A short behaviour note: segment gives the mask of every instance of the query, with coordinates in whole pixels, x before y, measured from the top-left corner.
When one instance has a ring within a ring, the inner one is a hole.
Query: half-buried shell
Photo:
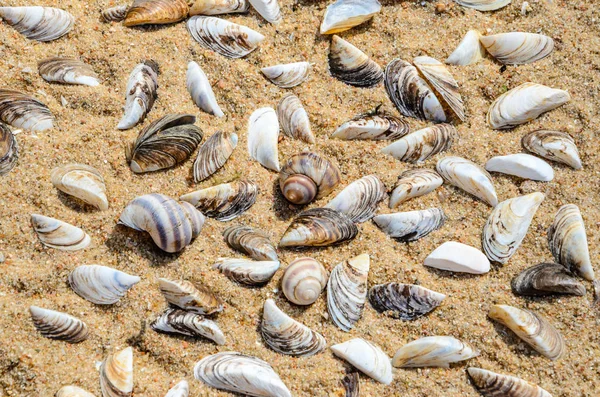
[[[345,215],[335,210],[328,208],[314,208],[301,212],[290,225],[282,237],[279,243],[279,247],[299,247],[322,246],[328,246],[350,240],[356,237],[358,233],[358,229],[352,220]]]
[[[399,177],[396,185],[390,195],[389,206],[392,209],[396,208],[402,203],[410,199],[425,195],[436,189],[443,184],[443,180],[439,174],[432,170],[426,169],[414,169],[403,172]]]
[[[131,288],[140,281],[140,277],[131,275],[109,267],[97,265],[81,265],[74,269],[69,275],[68,280],[71,287],[79,296],[93,303],[103,305],[109,305],[118,302],[126,293]]]
[[[269,107],[264,107],[256,110],[251,114],[248,123],[248,151],[251,158],[257,161],[264,167],[277,172],[280,170],[278,154],[279,123],[275,110]]]
[[[295,139],[298,139],[310,144],[315,144],[315,138],[311,130],[309,118],[299,98],[293,94],[288,94],[281,99],[277,107],[277,116],[280,124],[285,135]]]
[[[241,215],[251,207],[255,203],[258,193],[258,187],[254,182],[243,180],[232,182],[233,183],[222,184],[186,194],[180,197],[180,200],[189,202],[205,215],[220,221],[229,221]]]
[[[218,171],[227,161],[237,146],[238,142],[238,136],[233,132],[221,132],[219,131],[210,136],[200,148],[193,166],[193,172],[194,182],[198,183],[206,179]]]
[[[459,65],[468,65],[476,63],[485,56],[485,50],[480,41],[481,33],[476,30],[469,30],[456,48],[449,57],[444,61],[448,64]]]
[[[282,88],[292,88],[304,82],[308,77],[311,67],[310,62],[294,62],[296,63],[282,64],[262,68],[261,71],[272,83]]]
[[[8,126],[0,122],[0,176],[4,175],[11,171],[16,165],[18,158],[18,146],[17,141],[14,135]]]
[[[345,31],[365,22],[381,11],[381,4],[376,0],[337,0],[328,6],[325,12],[320,28],[320,34],[330,34]]]
[[[189,62],[186,77],[186,85],[194,103],[202,110],[209,114],[219,117],[223,117],[224,115],[217,102],[213,91],[209,81],[206,75],[199,65],[195,61]]]
[[[410,127],[408,123],[393,116],[381,114],[364,114],[358,116],[353,119],[342,124],[332,135],[332,137],[344,140],[395,140],[401,138],[410,132]]]
[[[39,73],[45,81],[69,84],[77,84],[91,86],[97,86],[100,84],[97,75],[92,68],[92,67],[79,60],[71,58],[52,57],[43,60],[38,63],[38,69]]]
[[[225,345],[225,337],[221,330],[215,322],[205,318],[201,315],[183,310],[171,308],[168,308],[155,320],[149,325],[154,331],[170,334],[176,334],[194,337],[203,337],[211,340],[220,345]]]
[[[133,349],[130,347],[109,355],[100,366],[100,386],[104,397],[131,397],[134,385],[133,372]]]
[[[212,268],[217,269],[233,281],[244,285],[255,286],[260,286],[270,281],[280,266],[279,261],[255,261],[241,258],[219,258]]]
[[[373,87],[378,84],[383,80],[383,71],[381,67],[355,46],[333,34],[329,50],[329,70],[332,76],[349,85],[359,87]]]
[[[405,136],[382,149],[381,152],[390,155],[398,160],[413,163],[420,163],[441,152],[449,149],[457,138],[458,134],[455,127],[449,124],[442,123],[416,131]]]
[[[152,108],[157,95],[159,66],[154,60],[145,60],[134,68],[129,76],[126,88],[126,101],[124,114],[116,128],[125,130],[132,128],[143,120]]]
[[[517,275],[511,282],[512,289],[515,294],[526,296],[542,296],[556,294],[570,294],[580,296],[585,295],[586,291],[585,286],[578,282],[572,273],[560,264],[554,263],[542,263],[526,269]]]
[[[21,128],[36,131],[41,131],[53,128],[54,117],[47,106],[33,97],[14,90],[0,89],[0,120],[16,128]]]
[[[61,191],[103,211],[108,209],[108,201],[106,195],[106,187],[102,175],[93,167],[81,164],[72,163],[53,169],[51,173],[51,180],[53,185]]]
[[[73,385],[68,385],[70,386],[64,386],[59,389],[56,394],[55,397],[96,397],[91,393],[83,389]]]
[[[547,36],[539,34],[519,32],[512,32],[479,37],[481,42],[489,54],[502,63],[512,65],[531,63],[544,58],[550,54],[554,47],[554,43],[553,39]]]
[[[369,291],[368,297],[370,302],[374,309],[381,313],[389,312],[391,316],[405,321],[414,320],[430,312],[440,305],[447,296],[417,285],[405,284],[392,282],[373,286]]]
[[[128,10],[123,24],[128,27],[149,24],[167,24],[177,22],[187,17],[189,8],[186,0],[134,0]]]
[[[481,11],[492,11],[497,10],[506,6],[511,3],[512,0],[453,0],[460,5],[468,8],[472,8]]]
[[[32,7],[0,7],[0,17],[8,24],[28,39],[46,42],[57,39],[68,33],[72,29],[75,19],[71,14],[61,9],[49,7],[30,6]]]
[[[44,336],[51,339],[63,340],[72,343],[78,343],[83,341],[88,338],[89,332],[86,324],[77,318],[61,312],[45,309],[35,306],[30,306],[30,312],[33,323],[36,329]]]
[[[351,183],[347,186],[330,201],[325,207],[336,211],[346,216],[355,223],[361,223],[373,218],[378,206],[387,196],[387,191],[382,181],[376,175],[368,175]]]
[[[304,152],[293,156],[287,161],[281,169],[279,176],[279,186],[284,197],[293,204],[300,205],[306,204],[324,197],[330,194],[340,181],[341,177],[338,168],[325,158],[313,152]]]
[[[390,236],[404,242],[408,242],[415,241],[442,227],[444,225],[446,218],[441,208],[430,208],[430,209],[405,212],[401,212],[390,214],[382,214],[374,217],[373,220],[378,227],[385,233]]]
[[[521,141],[523,147],[529,151],[549,160],[565,164],[577,170],[581,169],[582,165],[577,147],[573,138],[565,132],[549,130],[537,130],[524,135]]]
[[[165,396],[166,397],[188,397],[189,395],[189,385],[187,381],[186,380],[182,380],[169,390]]]
[[[451,156],[440,159],[437,163],[436,169],[439,174],[444,180],[452,185],[457,187],[478,198],[494,208],[498,203],[497,195],[493,183],[491,175],[484,169],[480,166],[466,159],[459,157]]]
[[[468,367],[467,372],[478,390],[484,397],[552,397],[552,395],[543,389],[536,385],[519,378],[507,375],[495,373],[487,370],[473,367]]]
[[[356,338],[345,342],[331,346],[333,354],[347,361],[353,366],[365,374],[379,382],[387,385],[391,383],[393,378],[392,373],[392,369],[389,358],[378,346],[361,338]]]
[[[241,58],[255,50],[265,37],[261,34],[245,26],[236,24],[220,18],[199,16],[193,16],[187,22],[187,26],[188,30],[194,39],[203,47],[216,52],[228,58]]]
[[[233,225],[224,230],[223,237],[229,246],[238,251],[246,254],[258,261],[278,261],[278,258],[276,250],[266,233],[258,229],[242,225]]]
[[[54,218],[47,217],[37,214],[32,214],[31,217],[32,226],[38,237],[43,245],[52,248],[67,251],[74,251],[84,249],[90,244],[91,240],[90,236],[81,229],[72,225]]]
[[[447,336],[432,336],[418,339],[411,342],[398,349],[392,360],[393,367],[406,368],[438,367],[449,368],[449,364],[467,360],[479,356],[480,352],[472,346],[453,337]]]
[[[201,314],[210,314],[222,311],[224,307],[222,300],[218,297],[206,287],[202,285],[195,285],[188,281],[173,281],[163,278],[159,278],[159,287],[163,295],[169,304],[190,312]]]

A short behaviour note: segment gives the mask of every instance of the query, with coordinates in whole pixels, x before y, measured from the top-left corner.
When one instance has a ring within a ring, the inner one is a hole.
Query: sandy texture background
[[[469,120],[457,126],[461,140],[448,152],[428,160],[423,166],[433,168],[441,155],[461,155],[483,165],[491,156],[521,152],[520,139],[525,133],[540,128],[565,130],[574,136],[585,168],[579,172],[552,162],[556,179],[546,184],[495,174],[494,179],[500,201],[537,190],[547,194],[521,247],[507,264],[479,277],[456,275],[424,268],[423,260],[437,245],[452,239],[480,248],[481,230],[492,208],[450,185],[400,206],[402,211],[441,206],[449,218],[444,227],[421,240],[407,245],[388,238],[369,221],[359,226],[361,234],[353,241],[340,247],[279,252],[283,269],[298,256],[311,255],[331,270],[338,262],[367,251],[372,257],[369,286],[390,281],[417,283],[448,295],[444,304],[427,317],[406,323],[377,314],[368,303],[356,328],[348,334],[337,329],[327,317],[325,294],[311,307],[301,308],[290,304],[279,290],[282,269],[264,288],[252,289],[237,285],[210,267],[219,256],[238,256],[222,240],[221,233],[228,225],[242,223],[267,230],[276,242],[299,209],[287,206],[276,189],[277,174],[248,159],[246,121],[255,108],[275,105],[287,91],[270,84],[260,73],[260,66],[306,60],[315,64],[308,81],[291,90],[300,97],[309,115],[318,142],[308,148],[323,154],[338,165],[344,177],[334,194],[354,180],[375,172],[391,190],[399,173],[414,167],[378,153],[387,142],[345,142],[327,138],[343,121],[383,103],[383,109],[397,115],[381,84],[373,89],[354,89],[330,77],[327,67],[328,39],[317,32],[327,1],[281,0],[284,22],[277,27],[267,23],[255,12],[223,18],[252,27],[267,36],[257,51],[240,60],[230,60],[201,48],[189,35],[183,22],[169,26],[133,28],[99,22],[100,9],[116,4],[109,1],[41,0],[37,2],[10,0],[2,4],[60,6],[77,17],[74,29],[65,37],[50,43],[31,42],[0,22],[0,86],[29,93],[46,103],[57,117],[54,129],[34,134],[26,130],[17,135],[21,154],[17,167],[0,181],[0,248],[6,259],[0,266],[0,396],[52,396],[62,385],[75,384],[101,395],[95,364],[117,349],[134,346],[135,396],[161,396],[181,378],[189,380],[192,396],[228,396],[193,379],[193,363],[209,354],[233,350],[260,357],[271,364],[295,396],[340,396],[343,392],[340,381],[350,366],[327,351],[313,358],[292,358],[267,349],[257,331],[264,299],[271,298],[288,314],[324,335],[329,345],[360,336],[376,343],[390,356],[405,343],[427,335],[451,335],[474,344],[483,354],[467,364],[518,376],[540,385],[555,396],[597,396],[600,392],[600,322],[593,308],[591,282],[586,296],[532,299],[513,296],[509,280],[524,268],[551,259],[545,233],[559,207],[570,202],[579,205],[586,223],[592,261],[597,266],[600,253],[598,122],[600,69],[600,30],[598,8],[594,1],[530,1],[531,14],[521,15],[521,0],[495,13],[482,13],[446,3],[447,12],[435,14],[435,3],[384,0],[382,12],[369,23],[340,34],[382,65],[399,56],[407,60],[422,54],[445,60],[469,28],[491,33],[514,31],[541,32],[556,39],[556,50],[542,62],[500,70],[500,65],[490,58],[468,67],[449,67],[461,87]],[[256,204],[243,216],[227,224],[208,219],[199,238],[180,255],[167,255],[156,248],[148,236],[115,225],[124,206],[136,196],[156,191],[173,197],[242,176],[258,183],[261,190]],[[209,180],[194,186],[191,177],[193,158],[172,170],[134,176],[125,162],[124,147],[149,122],[173,112],[193,113],[206,137],[220,130],[235,130],[241,139],[226,167]],[[205,282],[226,301],[226,309],[216,318],[228,340],[221,348],[208,341],[157,334],[145,326],[167,306],[156,285],[159,277]],[[493,131],[485,125],[485,114],[494,97],[528,80],[570,91],[572,102],[510,132]],[[394,370],[394,383],[387,387],[360,375],[362,396],[478,396],[461,363],[449,369]],[[531,309],[549,319],[566,338],[566,356],[554,363],[534,352],[510,332],[487,319],[487,308],[497,302]],[[116,306],[100,307],[81,299],[67,286],[68,273],[81,264],[105,264],[143,278]],[[110,210],[101,212],[82,207],[52,187],[49,174],[54,167],[77,161],[98,168],[107,182]],[[145,123],[127,131],[115,130],[122,113],[127,77],[138,61],[150,57],[160,63],[159,97]],[[92,236],[92,246],[74,254],[42,247],[30,226],[30,213],[42,213],[80,226]],[[66,312],[85,320],[93,334],[87,341],[76,345],[45,339],[34,330],[28,311],[30,304]],[[96,88],[48,84],[37,73],[37,61],[50,56],[74,56],[90,63],[100,76],[103,84]],[[188,61],[196,60],[208,75],[226,117],[219,119],[200,112],[193,104],[184,85]],[[308,146],[286,138],[279,145],[280,162]],[[427,124],[410,119],[414,131]],[[324,206],[328,197],[309,206]],[[387,202],[379,207],[381,213],[388,213]]]

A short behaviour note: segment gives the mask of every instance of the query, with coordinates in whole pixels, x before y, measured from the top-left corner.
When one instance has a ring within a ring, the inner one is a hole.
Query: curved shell
[[[154,60],[146,60],[136,66],[129,76],[126,89],[126,102],[124,110],[124,114],[117,127],[119,129],[130,129],[142,121],[151,110],[157,95],[159,66]]]
[[[497,172],[537,181],[551,181],[554,177],[554,172],[551,166],[543,160],[531,155],[522,153],[503,156],[496,156],[487,161],[485,167],[488,172]]]
[[[504,64],[514,65],[531,63],[544,58],[552,52],[554,47],[554,43],[553,39],[547,36],[539,34],[518,32],[512,32],[479,37],[480,41],[490,55],[491,55],[500,62]]]
[[[0,7],[0,17],[8,24],[28,39],[44,42],[51,41],[59,38],[66,34],[72,29],[75,19],[71,14],[61,9],[50,7],[45,7],[33,6],[31,7]]]
[[[278,258],[276,250],[266,233],[262,231],[249,226],[239,225],[233,225],[224,230],[223,236],[228,245],[234,249],[248,255],[258,261],[278,261]]]
[[[482,236],[482,242],[483,250],[490,261],[497,262],[502,264],[506,263],[517,250],[525,236],[533,218],[545,195],[539,192],[517,197],[503,201],[495,207],[484,226]]]
[[[55,397],[96,397],[91,393],[79,387],[72,385],[68,385],[70,386],[64,386],[59,389],[56,394]]]
[[[280,170],[278,155],[278,148],[279,126],[277,115],[274,109],[267,107],[256,109],[251,115],[248,124],[248,151],[251,158],[257,161],[266,168],[276,171]]]
[[[207,356],[194,365],[194,377],[208,385],[215,388],[251,396],[268,397],[291,397],[292,395],[280,378],[268,363],[258,358],[235,352],[223,352]]]
[[[167,24],[177,22],[187,17],[189,8],[186,0],[134,0],[132,5],[129,8],[124,21],[124,25],[128,27],[149,24]]]
[[[511,286],[514,293],[518,295],[529,296],[543,296],[555,294],[570,294],[580,296],[585,295],[586,291],[585,287],[575,279],[574,275],[564,267],[556,263],[543,263],[527,268],[512,279]]]
[[[187,381],[186,380],[182,380],[169,390],[165,396],[166,397],[188,397],[189,395],[189,385]]]
[[[203,337],[211,340],[220,345],[225,345],[225,337],[218,325],[213,321],[205,318],[201,315],[183,310],[171,308],[168,308],[156,319],[149,325],[154,331],[170,334],[176,334],[194,337]]]
[[[29,308],[32,320],[35,327],[43,336],[48,338],[66,341],[72,343],[78,343],[88,339],[89,332],[86,324],[77,318],[61,312],[45,309],[35,306]]]
[[[390,195],[389,206],[392,209],[396,208],[402,203],[410,199],[425,195],[435,190],[443,184],[443,180],[439,174],[432,170],[428,169],[414,169],[403,172],[399,177],[396,186]]]
[[[368,297],[370,302],[374,309],[381,313],[390,312],[391,316],[405,321],[414,320],[430,312],[440,305],[446,296],[442,294],[417,285],[404,284],[392,282],[373,286],[369,291]]]
[[[180,200],[189,202],[205,215],[220,221],[229,221],[241,215],[251,207],[255,203],[258,193],[258,187],[254,182],[242,180],[231,183],[222,184],[183,195]]]
[[[365,22],[381,11],[381,4],[376,0],[337,0],[327,7],[320,28],[320,34],[330,34],[345,31]]]
[[[367,283],[370,264],[370,259],[368,254],[361,254],[361,255],[345,261],[337,265],[332,271],[327,284],[327,308],[331,318],[335,325],[345,332],[349,332],[355,325],[360,320],[367,296]]]
[[[69,275],[68,280],[71,287],[79,296],[93,303],[101,305],[109,305],[118,302],[126,293],[131,288],[140,281],[140,277],[131,275],[109,267],[97,265],[84,265],[76,267]]]
[[[401,138],[410,132],[410,127],[408,123],[395,117],[387,115],[378,115],[380,114],[370,115],[360,115],[353,119],[341,125],[332,135],[332,137],[344,140],[395,140]]]
[[[565,348],[565,344],[562,336],[549,322],[537,314],[527,310],[521,309],[506,305],[493,305],[490,309],[488,314],[490,318],[506,326],[525,342],[538,352],[551,360],[555,360],[563,355]]]
[[[424,265],[430,267],[453,272],[461,272],[473,274],[483,274],[490,271],[490,263],[487,257],[479,250],[468,245],[452,241],[447,241],[430,253],[424,261]]]
[[[430,208],[430,209],[405,212],[401,212],[390,214],[382,214],[374,217],[373,220],[378,227],[385,233],[391,237],[396,238],[404,242],[415,241],[442,227],[444,225],[446,218],[441,208]]]
[[[37,214],[32,214],[31,217],[32,226],[38,237],[43,245],[52,248],[67,251],[74,251],[84,249],[90,244],[91,240],[90,236],[81,229],[72,225],[54,218],[47,217]]]
[[[315,138],[311,130],[309,118],[298,97],[290,93],[282,98],[279,102],[277,108],[277,116],[285,135],[295,139],[298,139],[310,144],[315,144]]]
[[[159,278],[159,287],[161,291],[168,303],[181,309],[198,314],[210,314],[222,311],[224,307],[222,300],[203,285],[195,285],[188,281],[173,281],[163,278]]]
[[[322,246],[328,246],[350,240],[356,237],[358,233],[358,229],[352,220],[345,215],[329,208],[313,208],[300,213],[289,226],[279,242],[279,247],[299,247]]]
[[[264,19],[273,24],[278,24],[282,21],[282,17],[279,4],[278,4],[277,0],[248,0],[252,6]]]
[[[199,65],[195,61],[189,62],[186,77],[186,83],[188,91],[197,107],[209,114],[219,117],[223,117],[224,115],[217,102],[213,91],[209,81],[206,75]]]
[[[444,180],[452,185],[457,187],[478,198],[494,208],[498,203],[497,195],[493,183],[491,175],[484,169],[478,165],[466,159],[460,157],[450,156],[441,159],[437,162],[436,169],[439,174]]]
[[[0,122],[0,176],[4,175],[11,171],[16,165],[18,158],[18,146],[17,141],[15,137],[9,127],[4,124]]]
[[[332,76],[349,85],[359,87],[373,87],[378,84],[383,80],[383,71],[381,67],[355,46],[336,35],[333,34],[329,50],[329,70]]]
[[[359,397],[360,395],[359,372],[350,372],[352,373],[347,373],[344,377],[341,382],[345,390],[344,397]]]
[[[193,171],[194,181],[198,183],[208,178],[220,169],[230,157],[238,143],[238,135],[232,132],[221,132],[219,131],[210,136],[200,148],[193,166]]]
[[[485,50],[480,41],[481,33],[476,30],[469,30],[453,52],[445,61],[447,64],[460,65],[468,65],[476,63],[485,56]]]
[[[190,0],[188,3],[190,7],[189,14],[190,16],[197,15],[216,15],[232,13],[247,13],[251,4],[246,0]]]
[[[68,84],[77,84],[91,86],[97,86],[100,84],[97,75],[92,68],[92,67],[79,60],[71,58],[52,57],[43,60],[38,63],[38,70],[43,79],[49,82],[56,82]]]
[[[119,5],[112,7],[108,8],[102,11],[101,15],[104,22],[120,22],[124,20],[126,16],[129,9],[129,5]]]
[[[181,251],[199,235],[205,220],[204,216],[190,204],[186,202],[180,202],[160,194],[147,194],[130,201],[123,211],[119,219],[119,223],[135,230],[148,232],[157,246],[164,251],[172,253]]]
[[[100,385],[103,397],[128,397],[132,395],[134,383],[133,374],[133,349],[130,347],[109,355],[101,365],[100,370]]]
[[[537,130],[524,135],[521,141],[523,147],[529,151],[538,155],[548,160],[554,161],[568,165],[577,170],[581,169],[582,165],[577,147],[573,138],[565,132],[549,130]]]
[[[411,368],[436,367],[449,368],[449,364],[467,360],[479,356],[480,352],[472,346],[453,337],[447,336],[433,336],[417,339],[407,344],[398,349],[392,360],[392,366],[400,368]]]
[[[102,211],[108,210],[108,201],[106,195],[106,188],[102,175],[93,167],[81,164],[72,163],[53,169],[51,175],[52,184],[59,190],[97,208]]]
[[[33,97],[14,90],[0,89],[0,120],[16,128],[21,128],[36,131],[41,131],[53,128],[54,117],[47,106]]]
[[[497,10],[506,6],[511,3],[512,0],[453,0],[460,5],[468,8],[472,8],[481,11],[492,11]]]
[[[219,18],[213,17],[193,16],[187,22],[187,28],[191,35],[202,47],[216,52],[228,58],[241,58],[255,50],[265,37],[261,34],[245,26],[236,24]]]
[[[347,186],[330,201],[325,207],[336,211],[345,215],[355,223],[361,223],[373,218],[378,206],[387,196],[387,191],[383,183],[376,175],[368,175],[351,183]]]
[[[383,148],[381,152],[389,155],[401,161],[412,163],[420,163],[441,152],[449,149],[457,138],[458,134],[455,127],[449,124],[444,123],[425,128],[409,134]]]
[[[392,382],[392,369],[389,357],[376,345],[361,338],[356,338],[345,342],[331,346],[333,354],[347,361],[363,373],[380,382],[387,385]]]
[[[317,261],[311,258],[305,257],[296,259],[286,268],[281,281],[281,289],[288,300],[298,305],[309,305],[315,302],[327,284],[328,274],[324,267]]]
[[[262,68],[261,71],[272,83],[282,88],[292,88],[304,82],[308,77],[311,67],[310,63],[306,62],[295,62],[297,63],[281,64]]]
[[[552,397],[552,395],[543,389],[536,385],[519,378],[507,375],[496,373],[478,368],[471,367],[466,370],[478,390],[484,397]]]
[[[259,286],[269,282],[281,265],[278,261],[255,261],[246,259],[234,258],[218,258],[217,261],[212,268],[217,269],[233,281],[242,284],[252,286]]]
[[[279,176],[279,186],[284,197],[293,204],[300,205],[306,204],[324,197],[330,194],[340,181],[341,177],[338,168],[325,158],[313,152],[304,152],[293,156],[287,161],[281,169]]]

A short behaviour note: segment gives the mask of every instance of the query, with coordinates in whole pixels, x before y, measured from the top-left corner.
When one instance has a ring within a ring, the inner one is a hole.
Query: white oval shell
[[[77,198],[101,210],[108,210],[108,201],[106,195],[106,187],[102,175],[93,167],[81,164],[68,164],[63,166],[55,168],[51,174],[51,181],[56,188],[67,194]]]
[[[479,250],[473,247],[458,242],[448,241],[436,248],[424,261],[424,265],[435,268],[455,272],[462,272],[474,274],[483,274],[489,272],[490,268],[490,263],[487,257]]]
[[[262,165],[267,168],[278,172],[280,169],[278,155],[278,147],[279,125],[277,115],[274,109],[267,107],[256,109],[249,118],[248,131],[248,150],[251,158],[257,161]]]
[[[47,217],[37,214],[32,214],[31,219],[32,225],[42,244],[49,247],[61,250],[70,251],[80,250],[85,248],[90,244],[91,240],[88,234],[81,229],[72,225],[54,218]]]
[[[450,156],[439,160],[436,165],[436,169],[439,174],[447,182],[475,196],[493,207],[497,205],[498,201],[496,193],[491,176],[487,171],[478,165],[466,159],[460,157]]]
[[[97,265],[83,265],[78,267],[69,274],[69,283],[72,289],[81,297],[93,303],[104,305],[113,304],[119,301],[126,293],[131,288],[140,281],[139,277],[130,275],[126,273],[109,267]]]
[[[329,5],[326,10],[320,28],[320,34],[329,34],[341,32],[363,23],[368,20],[381,11],[381,4],[376,0],[336,0],[333,4]]]
[[[403,346],[397,351],[392,360],[392,365],[395,367],[405,368],[438,367],[449,368],[449,364],[470,359],[479,356],[480,352],[468,344],[450,336],[432,336],[418,339]]]
[[[345,360],[365,374],[378,381],[384,384],[388,385],[393,381],[392,368],[389,357],[376,345],[361,338],[356,338],[345,342],[331,346],[330,348],[335,355]]]
[[[304,82],[308,77],[311,67],[310,62],[295,62],[297,63],[281,64],[262,68],[261,71],[272,83],[282,88],[292,88]]]
[[[485,164],[486,171],[503,173],[537,181],[551,181],[554,177],[554,172],[552,168],[547,162],[529,154],[520,153],[510,155],[493,157]]]
[[[224,115],[217,102],[213,91],[209,81],[206,75],[199,65],[196,62],[192,61],[188,63],[187,76],[187,88],[195,104],[202,110],[217,117],[223,117]]]

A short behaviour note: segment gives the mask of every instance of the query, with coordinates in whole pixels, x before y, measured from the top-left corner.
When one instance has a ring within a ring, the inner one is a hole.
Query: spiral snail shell
[[[304,152],[299,154],[292,156],[282,168],[279,177],[279,183],[282,193],[287,200],[294,204],[301,205],[309,203],[317,199],[324,197],[330,193],[340,181],[340,171],[330,161],[313,152]]]
[[[298,305],[309,305],[315,302],[327,284],[328,274],[324,267],[317,261],[311,258],[303,257],[295,260],[287,267],[282,278],[282,290],[287,299]]]

